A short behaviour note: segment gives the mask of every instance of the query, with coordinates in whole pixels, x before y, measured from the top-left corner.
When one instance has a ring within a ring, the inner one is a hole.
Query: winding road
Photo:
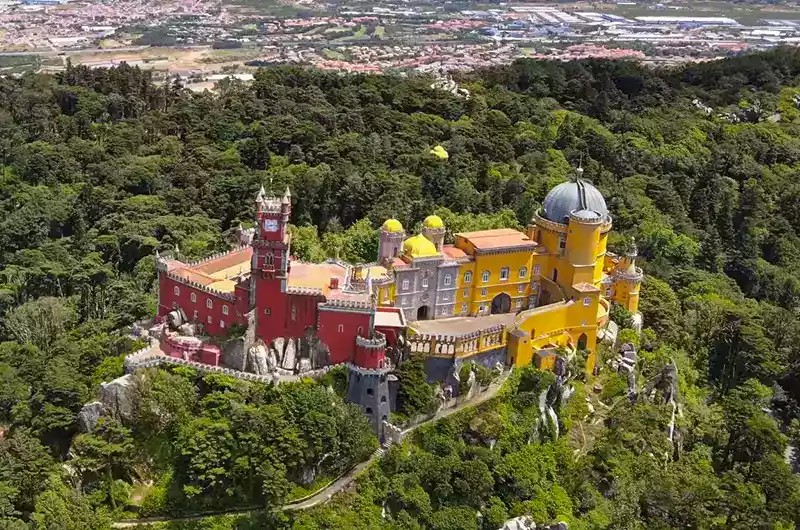
[[[385,454],[386,449],[381,447],[372,454],[369,459],[356,465],[347,472],[313,494],[305,498],[297,500],[282,507],[282,511],[299,511],[309,509],[330,501],[332,497],[346,489],[362,471]],[[474,397],[453,407],[441,410],[428,419],[401,431],[403,437],[421,427],[440,420],[456,413],[476,406],[487,401],[496,395],[510,374],[510,370],[505,372],[498,380]],[[207,512],[190,516],[174,517],[156,517],[122,520],[112,524],[112,528],[129,528],[161,522],[182,521],[194,521],[213,516],[230,515],[243,515],[258,511],[263,508],[249,508],[245,509],[216,512]]]

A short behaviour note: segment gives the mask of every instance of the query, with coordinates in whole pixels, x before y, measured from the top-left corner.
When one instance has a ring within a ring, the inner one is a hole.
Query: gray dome
[[[580,210],[579,211],[575,211],[571,214],[575,218],[590,221],[595,221],[599,220],[603,218],[602,214],[599,213],[592,210]]]
[[[543,201],[542,216],[546,219],[557,223],[566,224],[566,220],[571,212],[586,210],[596,212],[604,218],[608,215],[606,203],[601,193],[591,184],[579,179],[576,181],[564,182],[551,190]]]

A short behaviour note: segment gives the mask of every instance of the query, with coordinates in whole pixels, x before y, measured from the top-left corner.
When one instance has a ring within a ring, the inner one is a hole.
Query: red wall
[[[331,365],[354,360],[355,340],[358,333],[358,329],[362,328],[361,336],[369,336],[372,314],[365,312],[348,312],[325,309],[321,307],[319,311],[318,328],[318,335],[321,341],[329,347]],[[341,324],[343,331],[338,331]]]
[[[244,323],[244,317],[238,317],[235,302],[224,299],[202,290],[179,282],[164,275],[160,277],[159,288],[159,316],[163,316],[173,310],[173,303],[182,309],[190,321],[194,320],[194,312],[197,311],[197,320],[202,323],[207,333],[213,336],[224,335],[233,323]],[[211,299],[213,305],[210,309],[206,306],[206,299]],[[223,307],[228,307],[228,315],[223,314]],[[174,289],[177,285],[180,294],[175,295]],[[196,297],[196,302],[191,301],[192,292]],[[224,327],[221,326],[220,322],[224,322]]]
[[[385,348],[375,349],[356,346],[353,361],[355,365],[363,368],[376,369],[384,367],[386,361]]]
[[[256,323],[256,335],[269,344],[274,338],[284,336],[284,328],[287,317],[287,299],[286,294],[281,292],[281,279],[266,279],[258,276],[255,281],[255,306],[257,310]],[[260,271],[255,271],[254,274],[261,275]]]
[[[304,336],[305,332],[308,327],[315,327],[317,318],[317,308],[318,304],[322,299],[315,296],[290,295],[286,295],[288,300],[286,315],[284,336],[295,338]]]

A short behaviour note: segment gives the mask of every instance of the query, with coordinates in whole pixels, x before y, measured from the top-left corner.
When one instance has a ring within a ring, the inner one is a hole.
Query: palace
[[[158,316],[165,320],[171,315],[202,328],[201,336],[226,336],[234,326],[249,328],[252,339],[264,344],[312,336],[327,347],[329,364],[346,364],[357,377],[351,377],[349,398],[362,406],[378,429],[389,413],[387,381],[392,363],[387,349],[425,357],[429,380],[450,382],[464,362],[473,361],[489,366],[535,364],[553,370],[559,358],[557,351],[587,350],[586,370],[593,370],[598,333],[608,321],[611,301],[636,313],[642,272],[635,264],[636,251],[618,257],[605,249],[612,224],[603,196],[593,185],[581,179],[580,170],[575,180],[558,185],[549,193],[524,233],[510,228],[453,234],[453,244],[445,244],[446,228],[438,215],[425,218],[421,234],[408,236],[399,220],[389,219],[381,226],[377,264],[350,265],[334,259],[317,265],[292,259],[289,226],[291,195],[288,188],[282,197],[267,196],[263,187],[256,198],[256,228],[239,231],[239,248],[201,261],[187,264],[178,253],[158,256],[159,290]],[[227,364],[224,351],[206,340],[170,333],[161,340],[164,353],[210,364]]]

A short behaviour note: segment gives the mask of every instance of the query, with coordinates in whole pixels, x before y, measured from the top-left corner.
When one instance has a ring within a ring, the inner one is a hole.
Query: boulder
[[[278,365],[278,356],[274,348],[269,348],[266,357],[267,367],[270,373],[274,372]]]
[[[79,430],[84,433],[91,432],[95,427],[103,412],[103,404],[99,400],[85,404],[78,413],[77,421]]]
[[[304,358],[299,360],[297,367],[298,373],[302,374],[311,371],[312,367],[311,360],[306,358]]]
[[[253,372],[262,375],[269,373],[269,369],[267,359],[267,347],[262,343],[260,343],[250,349],[253,354]]]
[[[272,344],[272,348],[275,349],[277,362],[280,364],[283,360],[285,344],[285,339],[282,337],[278,337],[273,339]]]
[[[111,415],[124,421],[128,420],[132,417],[135,388],[135,383],[131,374],[127,374],[108,383],[102,383],[100,391],[100,401],[104,407]]]
[[[296,360],[296,344],[293,339],[289,339],[286,344],[285,350],[281,365],[283,369],[291,371],[295,370]]]
[[[507,521],[497,530],[536,530],[537,526],[530,515],[523,515]]]
[[[303,467],[300,481],[302,485],[309,485],[313,483],[316,477],[316,469],[313,467]]]

